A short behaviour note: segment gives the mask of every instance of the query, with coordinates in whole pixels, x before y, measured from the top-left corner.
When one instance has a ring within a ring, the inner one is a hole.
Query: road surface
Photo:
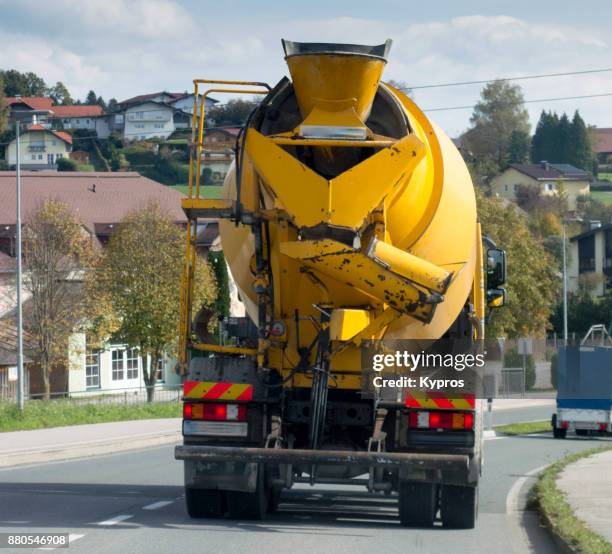
[[[605,439],[573,438],[558,440],[543,436],[493,438],[485,442],[485,472],[481,483],[479,519],[476,530],[452,531],[437,526],[432,529],[407,529],[399,527],[395,498],[369,495],[361,488],[334,486],[311,488],[303,486],[284,493],[279,511],[264,522],[241,522],[229,520],[189,520],[184,507],[181,463],[174,461],[172,447],[166,446],[100,457],[0,470],[0,532],[66,532],[71,534],[70,553],[163,553],[176,552],[271,553],[363,553],[448,552],[459,553],[556,552],[547,532],[540,527],[535,513],[525,510],[526,493],[534,481],[534,471],[568,453],[611,442]],[[519,412],[515,413],[516,420],[530,416]]]

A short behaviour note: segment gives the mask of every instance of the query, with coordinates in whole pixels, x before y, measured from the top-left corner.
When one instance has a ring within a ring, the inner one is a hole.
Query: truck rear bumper
[[[393,468],[407,467],[420,470],[438,470],[464,472],[468,472],[470,459],[468,455],[413,453],[345,451],[322,450],[278,449],[197,445],[180,445],[175,447],[175,458],[179,460],[195,460],[205,462],[227,462],[277,464],[298,464],[349,465],[372,466]]]

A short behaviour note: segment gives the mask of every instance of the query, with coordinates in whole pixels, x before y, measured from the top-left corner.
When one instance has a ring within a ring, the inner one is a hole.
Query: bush
[[[527,391],[534,387],[536,379],[535,366],[535,362],[532,355],[526,355],[525,387]],[[523,355],[518,353],[516,349],[512,349],[507,351],[504,357],[504,367],[509,368],[523,368]]]
[[[156,156],[154,152],[139,144],[136,144],[125,147],[123,150],[126,160],[132,165],[154,165]]]
[[[58,171],[78,171],[78,166],[77,162],[71,159],[62,157],[58,159],[56,163]]]
[[[551,375],[551,385],[556,391],[558,387],[558,377],[559,361],[559,357],[557,351],[551,357],[551,369],[550,367]]]

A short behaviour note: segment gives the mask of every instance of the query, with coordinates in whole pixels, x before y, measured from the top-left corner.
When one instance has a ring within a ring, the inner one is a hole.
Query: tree
[[[18,95],[25,96],[44,96],[47,92],[47,87],[43,79],[34,73],[30,72],[24,73],[11,69],[2,72],[4,84],[4,91],[6,95],[10,97]]]
[[[98,96],[96,102],[96,104],[103,108],[105,111],[106,109],[106,104],[102,96]]]
[[[531,142],[531,159],[532,163],[538,163],[545,160],[552,161],[554,154],[556,130],[558,124],[558,120],[557,116],[543,110],[538,121],[534,135]]]
[[[85,104],[88,105],[96,105],[98,97],[97,97],[95,92],[92,90],[90,90],[87,95],[85,100]]]
[[[494,197],[487,198],[477,190],[479,216],[482,223],[483,233],[496,242],[497,246],[506,250],[508,263],[507,294],[508,301],[505,307],[495,312],[487,328],[487,334],[492,337],[506,336],[510,338],[543,334],[548,326],[549,317],[555,305],[558,294],[560,280],[557,275],[558,269],[555,261],[532,235],[529,229],[526,217],[510,203]]]
[[[94,258],[91,237],[71,211],[61,202],[47,200],[29,219],[24,228],[24,288],[31,296],[24,312],[24,326],[32,338],[33,351],[30,355],[40,368],[46,400],[50,395],[50,376],[56,368],[67,362],[69,339],[75,330],[82,326],[90,303],[95,301],[83,293],[83,271],[89,270]]]
[[[530,151],[530,139],[529,134],[519,130],[515,130],[511,132],[508,153],[508,163],[513,164],[511,163],[522,164],[527,163]]]
[[[249,115],[257,105],[257,101],[250,101],[239,99],[233,99],[224,104],[213,106],[208,112],[208,117],[213,121],[215,126],[241,126],[245,124]]]
[[[217,296],[214,305],[214,312],[220,317],[225,317],[229,316],[230,310],[230,300],[229,277],[223,251],[210,251],[208,254],[208,261],[214,272],[217,285]]]
[[[591,171],[594,165],[595,157],[592,147],[590,134],[584,121],[576,110],[572,120],[570,134],[570,140],[573,148],[568,162],[575,166],[586,171]]]
[[[58,171],[77,171],[78,167],[76,161],[69,158],[62,158],[57,159],[56,165]]]
[[[113,339],[138,350],[141,359],[148,402],[153,400],[156,381],[156,369],[162,354],[175,351],[178,333],[181,272],[184,247],[183,230],[156,204],[150,204],[144,208],[131,213],[124,219],[113,234],[97,270],[99,286],[105,291],[118,322],[118,327]],[[213,274],[205,260],[198,258],[196,265],[196,285],[194,291],[194,315],[200,305],[211,305],[216,297],[216,288]],[[152,363],[147,364],[148,357]]]
[[[3,79],[1,72],[0,75],[0,137],[4,130],[7,123],[8,115],[8,108],[5,104],[5,99]]]
[[[567,114],[563,113],[558,122],[556,133],[556,148],[553,156],[548,161],[556,163],[569,163],[572,156],[572,141],[571,143],[572,126],[568,117]]]
[[[50,97],[56,105],[71,105],[75,103],[71,96],[66,86],[59,80],[55,85],[55,86],[49,89],[49,95]]]
[[[115,98],[111,98],[108,102],[107,106],[107,110],[109,113],[113,113],[117,111],[118,111],[119,106],[117,101]]]
[[[510,149],[512,133],[517,132],[528,136],[530,130],[528,113],[523,104],[524,100],[521,88],[517,85],[512,85],[502,79],[488,83],[481,92],[481,99],[475,107],[470,120],[472,127],[465,133],[463,138],[466,148],[479,163],[492,164],[498,171],[505,168],[510,158]]]

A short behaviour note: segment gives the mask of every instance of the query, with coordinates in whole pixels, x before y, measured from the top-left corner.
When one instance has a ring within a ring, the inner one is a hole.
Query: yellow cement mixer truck
[[[262,518],[277,507],[281,491],[296,483],[361,485],[374,494],[397,494],[400,520],[404,526],[431,526],[439,513],[444,526],[469,529],[475,524],[482,459],[482,419],[476,394],[446,398],[438,392],[423,390],[409,396],[400,388],[387,395],[371,388],[363,352],[391,340],[476,342],[483,337],[486,308],[503,305],[504,255],[500,250],[483,246],[472,183],[466,166],[450,139],[400,90],[380,81],[392,41],[376,46],[328,43],[299,43],[282,40],[290,75],[272,88],[264,83],[195,79],[190,193],[182,204],[188,219],[181,299],[179,364],[184,374],[183,444],[176,447],[175,458],[184,461],[186,504],[191,517]],[[248,317],[225,319],[226,339],[214,342],[198,322],[199,307],[192,305],[198,231],[210,220],[218,220],[222,248]],[[263,96],[236,140],[235,161],[225,180],[222,199],[203,199],[200,178],[204,153],[205,95],[239,91]]]

